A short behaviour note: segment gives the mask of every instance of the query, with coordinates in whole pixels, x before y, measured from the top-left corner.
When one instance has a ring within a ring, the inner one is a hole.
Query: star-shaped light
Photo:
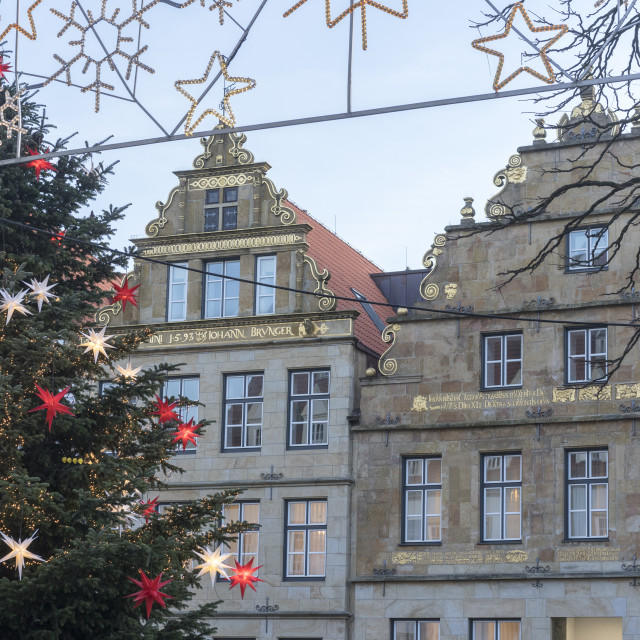
[[[37,390],[36,395],[45,403],[35,408],[28,411],[28,412],[32,412],[40,410],[47,410],[46,421],[51,432],[52,420],[59,413],[57,412],[74,416],[68,407],[64,405],[60,402],[69,390],[71,387],[67,387],[57,394],[53,395],[51,392],[36,385]]]
[[[88,340],[86,342],[80,343],[79,347],[86,347],[84,354],[92,350],[94,357],[94,362],[96,362],[100,354],[103,354],[106,358],[106,353],[105,348],[114,348],[113,345],[108,344],[108,341],[115,336],[105,336],[106,327],[103,327],[101,331],[97,332],[90,328],[88,334],[82,333],[80,334]]]
[[[0,563],[6,561],[14,557],[19,574],[19,578],[21,581],[22,573],[22,569],[25,565],[25,559],[32,559],[44,562],[44,559],[28,550],[29,545],[31,544],[36,537],[37,529],[31,537],[24,540],[19,539],[16,541],[0,531],[0,535],[5,543],[11,548],[11,552],[0,559]]]
[[[5,72],[6,72],[10,71],[11,67],[11,65],[3,62],[4,57],[0,55],[0,77],[5,77],[6,79]]]
[[[35,278],[31,278],[31,283],[24,282],[29,288],[36,299],[38,304],[38,312],[41,312],[43,302],[49,303],[49,298],[55,298],[56,296],[49,291],[57,284],[48,285],[49,276],[48,274],[42,282],[38,282]]]
[[[209,572],[211,578],[212,586],[215,586],[216,577],[219,574],[226,579],[230,577],[226,574],[225,569],[233,569],[228,565],[224,564],[224,560],[233,555],[232,553],[220,554],[223,548],[221,544],[213,553],[209,547],[201,548],[202,553],[195,551],[193,552],[205,562],[193,568],[200,569],[197,578]]]
[[[140,504],[144,506],[142,514],[145,518],[145,523],[148,523],[149,519],[156,511],[156,504],[159,497],[158,496],[152,500],[143,501],[141,499]]]
[[[140,581],[127,577],[131,582],[140,587],[140,590],[125,597],[126,598],[134,597],[134,609],[145,601],[147,618],[149,618],[154,601],[162,607],[167,608],[163,598],[173,599],[173,597],[160,591],[163,586],[171,582],[173,578],[161,583],[162,573],[152,579],[146,576],[141,569],[139,571],[141,579]]]
[[[231,108],[229,100],[231,96],[239,94],[252,89],[256,86],[256,81],[250,78],[242,77],[233,77],[229,76],[226,62],[220,51],[215,50],[212,55],[206,68],[204,75],[200,79],[184,80],[179,80],[174,83],[175,88],[191,102],[191,106],[186,117],[184,130],[186,135],[191,135],[198,126],[207,115],[213,115],[229,127],[235,126],[236,119]],[[225,80],[229,83],[244,83],[245,86],[238,88],[233,88],[225,92],[223,100],[223,114],[211,108],[204,111],[193,124],[192,119],[195,111],[199,103],[199,99],[194,98],[179,85],[186,84],[202,84],[207,80],[213,65],[217,58],[220,70]]]
[[[556,78],[546,53],[549,49],[568,29],[568,25],[554,25],[535,27],[523,6],[522,2],[517,2],[513,6],[506,23],[505,29],[503,33],[476,39],[471,44],[475,49],[498,57],[499,61],[493,83],[493,87],[496,92],[521,73],[525,71],[548,84],[554,83]],[[512,25],[518,11],[520,12],[531,32],[536,33],[556,30],[560,32],[552,38],[541,47],[538,54],[549,76],[545,76],[528,66],[521,66],[502,81],[500,79],[504,63],[504,54],[498,51],[481,45],[485,43],[506,38],[510,33]]]
[[[61,246],[61,242],[65,235],[66,235],[66,231],[65,230],[61,230],[60,232],[53,235],[50,239],[50,241],[58,246]]]
[[[122,301],[123,312],[126,308],[127,301],[136,307],[138,307],[135,291],[139,288],[140,284],[130,288],[127,277],[125,276],[122,280],[120,286],[116,283],[111,283],[117,294],[110,299],[110,303],[113,304],[119,301]]]
[[[43,0],[37,0],[27,9],[27,15],[31,30],[31,33],[27,32],[23,27],[16,23],[9,24],[0,35],[0,42],[2,41],[11,29],[14,29],[28,38],[33,41],[37,37],[35,25],[32,14],[33,11]]]
[[[22,127],[20,112],[20,101],[23,95],[26,90],[24,88],[12,96],[6,88],[4,91],[4,102],[0,107],[0,126],[4,126],[7,131],[6,135],[8,140],[12,138],[12,132],[21,133],[27,133],[27,129]]]
[[[122,367],[119,365],[114,366],[124,381],[136,379],[138,373],[142,367],[138,367],[133,369],[130,362],[129,362],[126,367]]]
[[[235,573],[231,577],[231,582],[230,589],[237,585],[241,586],[240,587],[242,600],[244,596],[247,585],[256,592],[256,590],[252,583],[254,583],[262,580],[252,574],[256,572],[263,566],[261,565],[254,569],[252,568],[253,558],[252,558],[247,564],[243,565],[239,564],[236,559]]]
[[[50,163],[44,158],[40,158],[31,161],[25,164],[26,167],[32,167],[35,169],[35,173],[37,181],[39,181],[41,171],[46,170],[50,170],[57,171],[57,168]],[[30,155],[40,155],[41,152],[35,149],[26,148]],[[49,153],[49,149],[47,148],[41,153]]]
[[[4,289],[0,289],[0,295],[2,298],[2,303],[0,306],[0,311],[7,311],[6,325],[8,325],[15,310],[16,311],[24,315],[33,315],[30,311],[26,309],[23,303],[24,297],[28,291],[25,290],[20,292],[14,296],[12,296]]]
[[[178,430],[171,435],[176,436],[171,444],[172,444],[182,441],[183,451],[185,450],[189,442],[192,442],[197,447],[196,438],[202,436],[194,431],[201,426],[199,425],[193,425],[193,418],[187,423],[180,423],[177,428]]]
[[[157,408],[157,411],[151,412],[151,415],[158,415],[158,421],[161,425],[167,422],[180,420],[180,417],[174,410],[178,403],[176,402],[169,403],[169,400],[162,400],[157,394],[155,404]]]
[[[108,504],[110,510],[115,516],[119,523],[117,527],[113,528],[121,535],[123,528],[135,525],[138,521],[139,517],[130,504],[126,502],[125,503],[115,504]],[[133,493],[125,494],[125,498],[132,500],[143,497],[140,491],[136,489]],[[108,499],[112,494],[105,492]]]

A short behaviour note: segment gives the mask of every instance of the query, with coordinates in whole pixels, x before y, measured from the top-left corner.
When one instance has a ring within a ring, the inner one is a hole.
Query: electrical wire
[[[385,301],[376,301],[332,294],[322,294],[281,285],[263,283],[250,279],[221,274],[214,274],[204,270],[146,256],[139,253],[123,251],[99,244],[66,235],[61,235],[60,232],[50,231],[15,221],[0,217],[0,224],[6,224],[49,236],[59,242],[75,243],[108,252],[120,256],[180,269],[185,271],[202,275],[214,275],[220,278],[267,288],[302,294],[319,298],[327,297],[339,301],[356,303],[360,306],[364,302],[374,306],[393,309],[400,307]],[[629,323],[615,322],[592,322],[522,317],[492,313],[469,312],[413,306],[403,306],[408,310],[458,317],[466,317],[539,323],[586,326],[640,328],[638,321]],[[536,308],[530,313],[540,313]]]

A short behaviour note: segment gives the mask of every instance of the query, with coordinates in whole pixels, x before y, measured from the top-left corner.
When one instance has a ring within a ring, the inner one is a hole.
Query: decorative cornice
[[[509,158],[507,166],[496,173],[493,179],[493,184],[501,189],[489,199],[485,207],[485,212],[488,218],[498,218],[507,214],[508,210],[506,206],[495,201],[502,195],[508,184],[518,184],[526,181],[527,173],[527,167],[522,165],[522,157],[518,154],[514,154]]]
[[[254,488],[258,489],[272,487],[276,482],[278,486],[324,486],[347,485],[351,486],[355,484],[355,480],[350,477],[319,477],[317,478],[295,478],[291,479],[283,478],[276,481],[272,480],[257,480],[241,481],[237,480],[221,482],[186,482],[164,483],[165,489],[175,491],[188,489],[199,490],[207,490],[216,491],[236,488],[245,490]]]
[[[188,182],[188,190],[194,190],[213,189],[223,187],[243,186],[254,181],[254,175],[250,173],[239,173],[238,174],[211,176],[206,176],[191,178]]]
[[[312,276],[315,280],[317,285],[314,293],[319,297],[318,306],[321,311],[331,311],[336,308],[337,301],[333,292],[326,287],[326,283],[330,280],[331,274],[326,268],[320,273],[317,264],[313,258],[304,254],[304,261],[309,264]]]
[[[273,182],[269,179],[265,177],[263,180],[267,187],[270,195],[275,199],[275,204],[271,207],[271,211],[275,216],[280,218],[282,224],[287,225],[293,224],[296,220],[296,215],[294,211],[282,204],[286,199],[288,195],[288,191],[284,188],[277,190]]]
[[[392,350],[395,345],[397,332],[401,329],[401,325],[397,324],[393,324],[386,327],[381,334],[381,339],[386,343],[392,343],[381,356],[379,360],[379,365],[378,367],[381,374],[387,376],[393,376],[397,370],[397,362],[395,359],[387,358],[388,353]]]
[[[435,271],[437,264],[437,257],[443,253],[442,247],[446,244],[446,236],[442,234],[438,234],[435,238],[430,250],[423,256],[423,266],[430,269],[429,273],[424,277],[420,285],[420,295],[426,300],[431,301],[437,298],[439,294],[439,286],[436,284],[427,284],[427,280],[432,276]]]

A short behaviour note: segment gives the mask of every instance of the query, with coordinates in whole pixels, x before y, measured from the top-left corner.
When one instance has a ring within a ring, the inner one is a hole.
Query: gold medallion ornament
[[[503,33],[476,39],[471,44],[475,49],[498,57],[499,61],[493,83],[493,87],[496,92],[524,71],[549,84],[553,84],[556,79],[548,57],[546,53],[550,48],[568,29],[568,25],[554,25],[535,27],[523,6],[522,2],[517,2],[512,8],[506,23],[505,29]],[[519,11],[531,32],[536,33],[552,31],[560,31],[541,47],[538,54],[549,76],[543,75],[528,66],[521,66],[502,81],[501,76],[504,63],[504,54],[498,51],[482,45],[485,43],[506,38],[510,34],[515,17]]]
[[[4,94],[4,102],[0,107],[0,126],[4,126],[7,131],[7,139],[11,139],[13,130],[17,133],[25,134],[28,132],[22,126],[19,110],[19,102],[25,91],[24,88],[12,97],[6,88]],[[8,111],[12,111],[14,116],[10,117],[7,114]],[[3,143],[0,140],[0,145]]]
[[[213,115],[229,127],[235,127],[236,120],[230,105],[230,97],[255,88],[257,82],[250,78],[229,76],[226,61],[220,51],[216,50],[211,56],[202,78],[189,80],[179,80],[174,83],[175,88],[192,103],[186,117],[184,130],[186,135],[191,135],[207,115]],[[203,84],[208,78],[214,63],[217,59],[224,80],[231,83],[242,83],[246,86],[236,88],[232,88],[225,92],[223,100],[223,114],[212,108],[206,109],[192,124],[192,119],[200,100],[195,98],[181,87],[185,84]]]
[[[7,26],[0,34],[0,42],[5,39],[10,30],[14,29],[32,41],[37,38],[36,29],[32,13],[37,6],[43,1],[41,0],[37,0],[27,9],[27,15],[31,31],[31,33],[27,32],[24,28],[17,23],[13,23]]]
[[[408,0],[402,0],[402,11],[394,10],[374,0],[357,0],[347,8],[334,19],[331,18],[331,13],[330,0],[325,0],[325,16],[327,27],[332,28],[348,15],[353,13],[357,9],[361,10],[362,49],[367,50],[367,34],[366,11],[368,6],[378,9],[395,17],[406,19],[408,16]],[[304,4],[308,0],[300,0],[282,15],[287,17]]]

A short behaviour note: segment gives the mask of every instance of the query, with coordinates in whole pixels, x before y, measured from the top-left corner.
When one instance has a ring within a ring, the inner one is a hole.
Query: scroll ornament
[[[385,343],[392,343],[382,355],[379,360],[379,370],[382,375],[389,376],[393,376],[397,371],[398,366],[396,360],[391,358],[386,357],[395,345],[397,332],[401,329],[401,325],[397,324],[389,325],[382,331],[381,338]]]
[[[438,285],[433,283],[427,285],[427,280],[432,276],[435,271],[437,264],[437,259],[443,252],[442,248],[446,242],[446,236],[442,234],[438,234],[435,238],[431,248],[423,258],[423,266],[430,269],[429,273],[425,276],[420,285],[420,295],[426,300],[430,301],[435,300],[438,296],[440,291]]]
[[[508,184],[516,184],[525,183],[527,176],[527,167],[522,165],[522,159],[519,154],[515,154],[510,157],[506,168],[501,170],[495,174],[493,181],[494,185],[501,188],[498,192],[488,200],[485,209],[486,217],[493,218],[498,218],[507,214],[509,210],[504,204],[497,203],[498,198],[502,195]]]

